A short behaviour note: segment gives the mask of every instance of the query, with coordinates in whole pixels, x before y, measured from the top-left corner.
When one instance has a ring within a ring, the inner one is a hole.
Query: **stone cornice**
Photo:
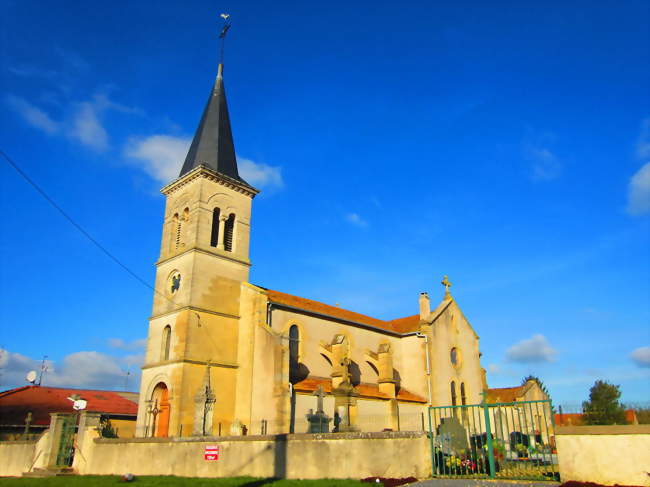
[[[226,260],[234,262],[250,267],[252,264],[247,260],[242,259],[232,256],[230,252],[222,251],[209,251],[204,249],[200,247],[192,247],[169,257],[160,260],[156,262],[156,266],[159,266],[163,264],[178,258],[190,252],[196,252],[201,253]]]
[[[172,182],[161,189],[161,193],[168,196],[195,180],[201,178],[207,179],[222,185],[230,189],[253,198],[259,193],[259,190],[242,182],[224,175],[213,170],[204,165],[200,165],[180,178]]]
[[[240,316],[211,310],[191,305],[184,305],[169,311],[164,312],[156,315],[152,315],[148,318],[149,321],[187,310],[200,312],[233,319],[240,319]]]
[[[189,359],[179,359],[175,360],[170,360],[146,364],[141,367],[142,370],[180,363],[198,365],[207,365],[209,362],[205,361]],[[210,361],[209,363],[211,367],[232,368],[239,368],[238,364],[233,363],[221,362],[216,362]]]

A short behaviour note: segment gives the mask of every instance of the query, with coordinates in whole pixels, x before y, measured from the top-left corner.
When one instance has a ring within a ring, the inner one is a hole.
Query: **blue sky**
[[[264,192],[254,201],[251,282],[387,319],[415,314],[420,291],[442,298],[441,277],[449,274],[453,294],[481,337],[482,360],[492,387],[514,385],[531,372],[544,380],[556,402],[574,405],[585,399],[596,378],[620,384],[625,402],[650,400],[650,14],[647,1],[619,2],[379,2],[160,2],[64,3],[6,1],[2,22],[0,147],[92,235],[145,281],[153,283],[165,200],[157,191],[176,174],[216,73],[220,12],[229,12],[234,22],[227,41],[225,79],[240,170]],[[136,385],[153,294],[93,246],[5,163],[0,164],[2,190],[0,388],[22,385],[24,374],[47,354],[50,368],[44,384],[134,389]]]

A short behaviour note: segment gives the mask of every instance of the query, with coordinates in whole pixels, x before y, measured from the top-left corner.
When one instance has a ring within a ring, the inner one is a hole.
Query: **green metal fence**
[[[430,407],[428,413],[433,473],[434,477],[524,479],[531,480],[559,480],[554,438],[554,421],[551,400],[538,401],[525,401],[510,403],[482,404]]]

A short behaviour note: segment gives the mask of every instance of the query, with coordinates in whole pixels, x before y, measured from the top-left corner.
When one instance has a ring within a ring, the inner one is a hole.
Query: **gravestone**
[[[317,398],[317,409],[315,414],[311,408],[306,416],[309,424],[308,433],[325,433],[329,432],[329,423],[331,420],[325,413],[323,407],[323,399],[325,395],[322,386],[319,385],[315,392],[313,393]]]
[[[468,445],[467,434],[465,429],[456,417],[447,417],[445,418],[441,418],[441,423],[437,429],[437,434],[442,441],[443,451],[446,453],[457,453],[463,450],[468,450]]]

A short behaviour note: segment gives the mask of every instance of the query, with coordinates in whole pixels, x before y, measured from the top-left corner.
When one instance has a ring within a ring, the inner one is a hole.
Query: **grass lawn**
[[[0,486],[33,487],[97,487],[127,485],[135,487],[167,487],[178,486],[201,487],[342,487],[352,487],[369,486],[356,480],[323,479],[319,480],[289,480],[259,479],[247,477],[216,479],[175,477],[169,476],[148,476],[138,477],[132,482],[126,483],[118,476],[65,476],[61,477],[37,478],[0,478]]]

